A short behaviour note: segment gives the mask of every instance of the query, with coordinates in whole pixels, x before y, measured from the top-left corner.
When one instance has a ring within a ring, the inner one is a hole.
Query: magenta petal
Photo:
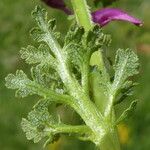
[[[41,0],[44,2],[49,6],[53,8],[59,9],[63,11],[67,14],[69,15],[72,14],[71,10],[70,9],[66,7],[64,0]]]
[[[103,8],[105,9],[98,10],[92,13],[93,21],[96,23],[101,24],[99,25],[103,26],[107,24],[112,21],[117,20],[127,21],[132,23],[138,26],[141,26],[143,24],[142,21],[141,21],[138,19],[129,15],[125,12],[119,9],[113,8]]]

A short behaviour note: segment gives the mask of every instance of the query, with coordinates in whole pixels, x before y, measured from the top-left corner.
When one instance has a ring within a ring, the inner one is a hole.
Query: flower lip
[[[125,12],[119,9],[115,8],[103,8],[105,9],[98,10],[92,13],[93,21],[96,23],[101,24],[99,25],[103,26],[107,24],[112,21],[116,20],[127,21],[138,26],[142,26],[143,24],[144,23],[140,20],[132,16],[131,16]]]
[[[72,14],[71,10],[70,9],[66,7],[64,0],[41,0],[44,2],[49,6],[53,8],[59,9],[63,11],[67,14],[69,15]]]

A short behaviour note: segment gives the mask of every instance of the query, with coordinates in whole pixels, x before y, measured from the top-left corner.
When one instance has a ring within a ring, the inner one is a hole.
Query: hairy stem
[[[82,75],[82,86],[84,90],[85,94],[86,92],[88,96],[89,94],[89,62],[87,62],[83,64],[83,69],[81,77]]]
[[[93,24],[91,18],[91,16],[88,5],[87,4],[86,0],[71,0],[71,1],[74,11],[76,18],[77,21],[79,25],[83,26],[85,29],[86,30],[88,31],[92,26]]]
[[[95,139],[93,139],[93,142],[102,150],[120,150],[120,145],[119,145],[117,132],[114,128],[113,123],[113,121],[107,122],[109,121],[104,120],[103,117],[100,112],[97,108],[94,103],[90,101],[90,99],[84,96],[79,97],[79,105],[78,103],[79,109],[76,110],[81,116],[85,122],[91,129],[95,135]],[[93,24],[92,22],[90,13],[89,8],[86,2],[86,0],[71,0],[76,18],[77,21],[79,25],[84,27],[86,31],[89,31],[91,28]],[[85,88],[86,94],[88,94],[88,78],[87,74],[83,75],[82,74],[84,81],[83,79],[83,84]],[[104,70],[104,64],[103,59],[100,65]],[[85,67],[84,73],[88,73],[88,68]],[[81,91],[80,91],[76,93],[81,93]],[[100,54],[102,58],[102,54],[100,51],[101,54]],[[86,81],[86,85],[85,83]]]
[[[114,126],[113,121],[108,120],[102,116],[100,112],[93,102],[87,97],[85,96],[81,96],[83,94],[79,95],[83,98],[82,101],[80,98],[78,101],[78,106],[76,110],[80,115],[85,122],[88,127],[90,128],[93,133],[93,136],[91,140],[96,146],[101,148],[101,150],[120,150],[120,146],[118,140],[117,132]],[[112,149],[109,149],[110,148]]]
[[[117,132],[115,128],[112,132],[108,132],[106,136],[105,136],[103,140],[100,144],[100,145],[97,146],[99,150],[120,150],[120,144],[118,138]]]
[[[78,125],[74,126],[62,124],[58,125],[54,125],[49,127],[51,128],[47,128],[46,131],[50,131],[50,133],[53,127],[54,131],[54,134],[61,133],[76,134],[82,134],[80,135],[85,134],[89,134],[91,132],[89,128],[85,125]]]
[[[45,88],[38,84],[29,84],[27,85],[29,89],[33,89],[31,90],[35,92],[34,93],[46,99],[50,99],[48,100],[59,103],[63,103],[73,107],[73,106],[75,107],[74,103],[74,99],[70,96],[69,95],[61,94],[55,92],[49,89]]]

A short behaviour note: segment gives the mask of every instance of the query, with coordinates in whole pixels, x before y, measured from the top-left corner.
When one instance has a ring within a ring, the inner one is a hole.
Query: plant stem
[[[88,96],[89,92],[89,62],[83,64],[83,69],[81,77],[82,75],[82,86],[85,92],[85,94],[86,92]]]
[[[118,140],[117,132],[115,128],[113,123],[109,120],[108,120],[103,117],[98,109],[93,102],[84,95],[82,95],[82,92],[80,92],[81,94],[78,96],[83,98],[77,101],[78,108],[76,110],[80,115],[85,122],[88,127],[93,131],[93,135],[91,139],[95,144],[96,146],[101,148],[101,150],[120,150],[120,146]]]
[[[92,20],[91,19],[91,14],[89,9],[89,5],[88,7],[86,0],[71,0],[72,5],[73,7],[77,22],[78,22],[78,25],[83,26],[86,31],[88,31],[92,28],[93,24]],[[89,78],[88,80],[89,72],[89,62],[88,62],[83,65],[82,80],[82,85],[84,89],[84,92],[88,94],[89,94]]]
[[[96,146],[101,150],[120,150],[120,144],[118,138],[117,132],[115,128],[112,132],[108,132],[106,136],[104,138],[100,144],[101,145]]]
[[[105,134],[106,132],[104,123],[103,118],[101,114],[97,108],[94,104],[90,99],[86,98],[86,96],[82,95],[83,91],[80,96],[79,94],[79,96],[78,99],[76,103],[76,104],[78,107],[76,110],[77,112],[82,118],[85,122],[88,127],[92,130],[94,135],[91,140],[97,145],[98,145]]]
[[[52,132],[53,128],[54,130],[54,134],[61,133],[76,134],[82,134],[80,135],[85,134],[86,134],[91,132],[89,128],[85,125],[75,125],[75,126],[63,124],[58,124],[60,125],[53,125],[51,126],[50,124],[50,127],[46,128],[46,131],[48,131]]]
[[[87,4],[86,0],[71,0],[72,5],[73,7],[77,22],[78,22],[78,24],[84,27],[87,32],[89,29],[91,29],[91,28],[93,24],[91,18],[91,16],[88,5]]]
[[[97,107],[89,98],[84,95],[81,94],[76,97],[78,99],[77,102],[77,107],[80,107],[75,111],[77,111],[85,122],[88,127],[90,127],[93,132],[95,137],[93,137],[92,141],[96,144],[99,149],[104,150],[120,150],[120,146],[116,129],[114,129],[114,122],[110,120],[112,119],[103,118],[103,115],[102,117],[101,113]],[[89,31],[93,25],[91,18],[91,15],[86,0],[71,0],[76,18],[77,22],[79,25],[84,27],[86,31]],[[104,65],[103,59],[100,65],[103,67]],[[83,92],[81,91],[77,91],[79,90],[75,89],[78,94]]]

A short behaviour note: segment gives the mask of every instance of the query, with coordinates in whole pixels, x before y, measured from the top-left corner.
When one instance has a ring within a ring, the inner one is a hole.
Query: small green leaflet
[[[16,94],[16,96],[21,97],[25,97],[30,94],[32,94],[32,91],[31,90],[27,88],[27,85],[31,83],[31,80],[29,80],[26,74],[21,70],[17,70],[16,73],[16,75],[10,74],[5,78],[6,82],[6,84],[5,84],[7,88],[13,89],[17,89]]]
[[[23,130],[26,134],[27,139],[29,140],[33,140],[35,144],[41,140],[46,137],[48,139],[52,138],[51,139],[52,142],[53,138],[53,130],[55,129],[51,129],[51,133],[45,129],[50,127],[50,124],[53,124],[55,122],[50,114],[49,115],[48,109],[49,101],[47,100],[40,100],[36,105],[33,110],[29,113],[27,119],[23,118],[21,124]]]
[[[27,48],[22,48],[20,52],[21,54],[21,58],[24,59],[25,59],[26,63],[31,64],[41,64],[42,66],[46,65],[50,65],[49,66],[54,68],[55,67],[55,63],[56,63],[55,59],[50,53],[50,51],[47,45],[46,44],[42,44],[38,47],[40,48],[36,48],[34,47],[29,45]]]
[[[136,54],[130,49],[122,50],[124,49],[119,49],[117,52],[115,62],[114,68],[115,72],[114,80],[112,86],[112,90],[115,92],[117,92],[118,89],[120,89],[128,78],[138,73],[138,66],[139,68],[138,58]]]

